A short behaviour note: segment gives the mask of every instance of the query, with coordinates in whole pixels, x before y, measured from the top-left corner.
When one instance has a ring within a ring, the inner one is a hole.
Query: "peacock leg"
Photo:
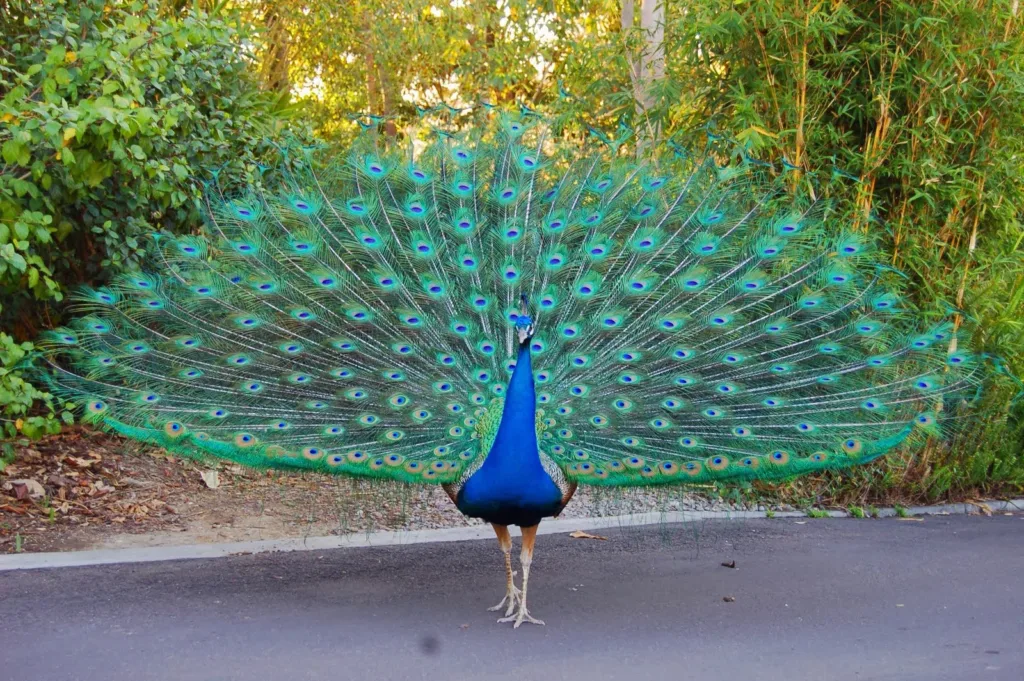
[[[489,611],[499,611],[508,603],[505,615],[508,616],[514,611],[517,601],[520,597],[520,591],[515,587],[513,578],[515,574],[512,569],[511,556],[512,541],[507,526],[504,525],[492,524],[498,539],[499,545],[504,554],[505,562],[507,584],[506,585],[506,593],[502,600],[495,606],[488,608]]]
[[[544,625],[543,621],[530,616],[527,607],[527,597],[528,579],[538,525],[522,528],[522,541],[521,562],[523,569],[523,589],[520,597],[519,612],[513,616],[507,616],[498,620],[499,623],[514,622],[514,628],[518,628],[524,621],[534,624]]]

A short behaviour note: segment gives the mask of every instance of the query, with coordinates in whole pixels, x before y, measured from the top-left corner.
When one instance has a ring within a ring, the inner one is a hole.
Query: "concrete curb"
[[[485,525],[434,530],[372,532],[359,534],[177,546],[0,555],[0,571],[211,558],[243,554],[375,547],[380,546],[480,540],[493,538],[492,530]],[[567,533],[576,530],[592,530],[713,520],[748,519],[767,518],[766,511],[674,511],[661,513],[643,513],[604,517],[547,520],[540,525],[538,534]],[[967,515],[983,513],[985,508],[992,512],[1024,511],[1024,498],[1007,501],[988,501],[975,503],[912,507],[905,509],[905,516],[938,515]],[[807,514],[801,511],[774,512],[773,518],[806,518]],[[878,517],[887,518],[899,515],[894,507],[878,510]],[[828,511],[828,516],[834,518],[850,517],[846,511]],[[511,528],[513,535],[519,534],[517,528]]]

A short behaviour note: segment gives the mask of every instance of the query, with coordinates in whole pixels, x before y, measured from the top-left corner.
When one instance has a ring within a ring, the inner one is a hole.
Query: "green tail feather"
[[[119,433],[188,455],[212,456],[258,467],[299,468],[417,482],[457,482],[482,461],[493,441],[516,348],[514,323],[525,295],[538,332],[531,342],[538,397],[537,425],[544,459],[567,478],[594,485],[633,485],[783,478],[866,463],[919,433],[934,434],[980,383],[984,368],[948,322],[920,329],[865,235],[850,233],[826,203],[792,195],[764,163],[714,164],[716,148],[685,154],[656,150],[641,165],[605,149],[559,148],[538,116],[499,115],[467,132],[436,135],[422,148],[410,149],[369,131],[350,149],[345,163],[324,165],[312,157],[273,191],[257,187],[227,198],[211,192],[208,237],[157,238],[150,271],[118,277],[109,288],[82,291],[75,299],[84,316],[46,336],[53,390],[81,402],[87,419]]]

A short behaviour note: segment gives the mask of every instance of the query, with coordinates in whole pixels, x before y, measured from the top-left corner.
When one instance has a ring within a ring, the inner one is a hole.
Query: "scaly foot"
[[[521,598],[521,591],[510,582],[509,588],[502,600],[495,606],[488,608],[488,611],[499,611],[504,607],[507,601],[507,608],[505,612],[506,617],[511,615],[515,610],[516,605]]]
[[[545,625],[544,621],[535,618],[530,615],[526,607],[525,602],[520,599],[520,605],[518,613],[513,616],[507,616],[496,621],[499,623],[503,623],[514,622],[514,628],[517,629],[524,621],[532,624],[541,625]]]

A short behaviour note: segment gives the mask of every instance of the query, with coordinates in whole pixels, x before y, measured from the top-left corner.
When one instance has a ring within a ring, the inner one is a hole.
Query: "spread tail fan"
[[[581,484],[624,485],[778,478],[869,462],[917,433],[934,433],[980,385],[982,364],[949,320],[921,324],[891,284],[893,272],[878,265],[870,234],[851,230],[826,202],[790,193],[787,173],[746,157],[724,164],[714,139],[705,150],[682,154],[656,148],[640,163],[604,148],[576,148],[552,138],[539,115],[496,113],[465,132],[434,131],[428,142],[398,143],[369,130],[333,163],[292,159],[277,186],[226,193],[210,190],[207,236],[156,236],[148,268],[76,295],[80,318],[48,334],[49,379],[54,390],[80,404],[88,421],[185,455],[211,456],[259,467],[293,468],[413,482],[457,483],[482,464],[495,440],[517,354],[517,319],[530,315],[533,333],[528,342],[536,393],[536,436],[546,468]]]

